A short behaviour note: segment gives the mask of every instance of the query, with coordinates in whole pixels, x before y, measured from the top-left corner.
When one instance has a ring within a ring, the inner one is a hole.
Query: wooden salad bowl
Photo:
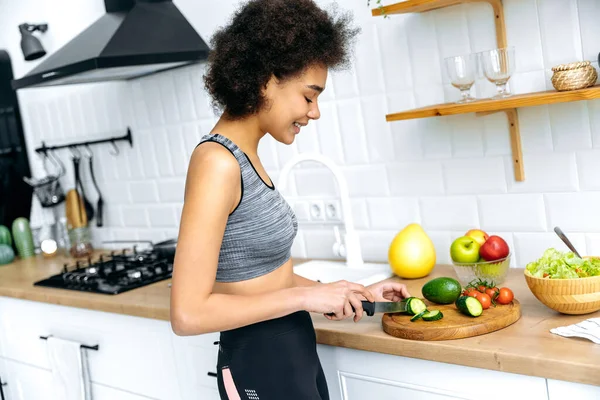
[[[538,278],[533,276],[525,269],[524,274],[528,287],[539,301],[548,307],[563,314],[570,314],[574,315],[591,313],[600,310],[600,276],[569,279],[558,279]]]

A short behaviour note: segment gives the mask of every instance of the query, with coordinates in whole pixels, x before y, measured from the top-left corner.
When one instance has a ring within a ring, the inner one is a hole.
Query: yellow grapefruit
[[[433,270],[436,260],[436,253],[433,243],[420,225],[416,223],[411,223],[404,228],[395,236],[390,245],[388,253],[388,260],[392,271],[398,276],[404,278],[419,278],[427,276]]]

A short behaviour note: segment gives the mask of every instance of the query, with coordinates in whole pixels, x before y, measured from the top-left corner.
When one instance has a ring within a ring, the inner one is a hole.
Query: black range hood
[[[172,0],[104,0],[106,13],[81,33],[61,48],[52,54],[26,75],[11,82],[14,89],[132,79],[173,68],[204,61],[208,58],[209,47],[173,3]]]

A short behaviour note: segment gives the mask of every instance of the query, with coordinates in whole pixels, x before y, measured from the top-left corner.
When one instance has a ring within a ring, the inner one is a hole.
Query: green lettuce
[[[562,252],[550,247],[543,253],[542,257],[527,264],[526,268],[533,276],[541,278],[560,279],[564,279],[581,278],[593,276],[600,276],[600,259],[582,259],[578,257],[572,252]]]

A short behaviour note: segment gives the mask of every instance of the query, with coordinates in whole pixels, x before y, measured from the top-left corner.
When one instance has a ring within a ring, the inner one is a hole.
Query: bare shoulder
[[[202,189],[216,189],[220,188],[229,191],[234,190],[239,186],[241,177],[239,164],[234,155],[226,148],[220,144],[215,142],[205,142],[196,147],[192,153],[189,163],[186,182],[186,197],[188,197],[188,193],[193,192],[195,188]]]
[[[193,173],[218,173],[230,176],[233,174],[239,174],[240,170],[239,164],[234,156],[229,150],[219,143],[207,141],[197,146],[192,153],[190,160],[189,170],[188,174]]]

